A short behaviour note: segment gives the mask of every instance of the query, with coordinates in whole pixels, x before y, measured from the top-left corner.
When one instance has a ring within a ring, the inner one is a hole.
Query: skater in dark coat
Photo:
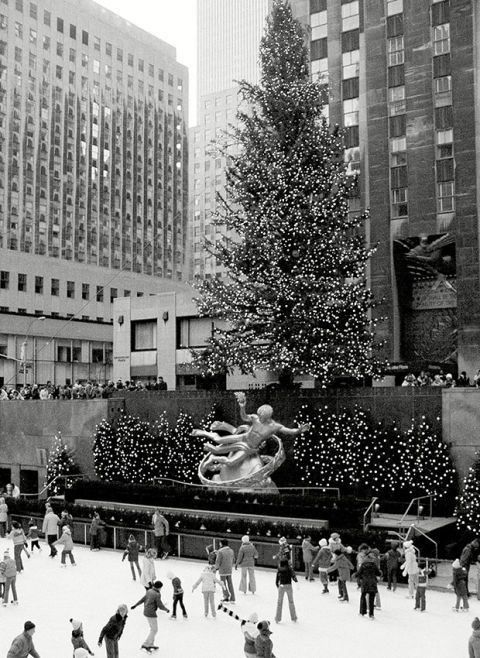
[[[139,553],[143,547],[139,544],[136,540],[133,534],[130,534],[127,545],[123,554],[122,559],[122,563],[128,555],[128,561],[130,565],[132,575],[134,582],[136,579],[134,565],[136,566],[138,573],[139,577],[141,577],[142,573],[139,563]]]
[[[361,585],[360,610],[360,613],[363,617],[367,611],[367,598],[368,600],[368,607],[369,617],[372,621],[374,617],[375,596],[378,590],[377,584],[377,580],[381,575],[380,569],[378,567],[375,560],[375,555],[372,553],[368,553],[357,573],[358,580]]]
[[[157,610],[162,610],[168,613],[170,612],[164,605],[161,599],[160,590],[163,586],[162,581],[155,581],[152,588],[148,590],[142,598],[130,608],[134,609],[139,605],[143,603],[144,607],[143,613],[147,620],[149,625],[149,633],[141,648],[146,650],[149,653],[159,648],[154,644],[155,640],[155,637],[158,631]]]
[[[120,604],[117,609],[117,611],[109,620],[102,630],[99,637],[98,646],[102,646],[103,639],[105,638],[105,643],[107,655],[107,658],[119,658],[119,653],[118,642],[122,635],[126,623],[128,608],[125,604]]]

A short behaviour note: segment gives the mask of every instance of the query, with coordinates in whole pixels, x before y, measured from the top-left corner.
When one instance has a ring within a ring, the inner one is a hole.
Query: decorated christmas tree
[[[457,507],[455,514],[457,517],[457,526],[462,529],[467,529],[477,535],[480,533],[480,453],[478,450],[475,455],[475,459],[466,476],[463,483],[463,488],[459,497]]]
[[[64,495],[65,488],[69,488],[74,480],[67,477],[70,475],[79,475],[80,469],[75,460],[74,452],[63,440],[60,434],[54,436],[51,447],[48,452],[46,485],[48,485],[48,491],[49,495]]]
[[[226,373],[237,367],[247,374],[261,368],[292,376],[298,373],[309,373],[323,387],[336,375],[360,376],[378,374],[379,364],[375,356],[373,297],[366,284],[366,265],[373,252],[366,244],[362,232],[365,216],[353,216],[349,211],[349,198],[355,194],[356,180],[346,172],[342,134],[337,128],[330,129],[323,115],[328,92],[320,83],[311,80],[304,28],[293,17],[288,0],[275,0],[260,47],[261,76],[258,86],[243,82],[239,86],[243,103],[237,116],[238,124],[225,141],[223,152],[228,158],[225,195],[217,200],[217,238],[224,228],[224,238],[205,245],[225,269],[227,277],[207,279],[199,284],[200,297],[198,302],[199,314],[219,319],[218,325],[205,350],[194,358],[204,374]]]

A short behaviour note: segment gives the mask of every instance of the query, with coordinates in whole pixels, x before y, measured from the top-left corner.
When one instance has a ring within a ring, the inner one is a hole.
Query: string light
[[[200,296],[197,302],[200,315],[217,318],[219,323],[203,352],[193,353],[194,361],[204,374],[226,373],[238,368],[245,373],[251,373],[260,368],[280,372],[311,374],[320,386],[326,386],[336,375],[377,376],[381,369],[374,337],[377,320],[372,314],[377,305],[366,283],[366,266],[375,250],[366,245],[362,231],[367,215],[353,217],[349,212],[349,198],[355,193],[356,181],[345,172],[343,135],[336,126],[331,130],[322,114],[327,97],[326,87],[310,79],[308,55],[303,27],[293,17],[290,5],[286,0],[275,0],[260,47],[261,79],[257,86],[243,81],[240,86],[244,104],[237,113],[238,124],[220,150],[228,160],[225,194],[218,199],[214,222],[227,228],[230,236],[206,244],[206,248],[226,270],[227,277],[207,279],[198,284]],[[232,154],[232,144],[236,145],[236,153]]]
[[[475,460],[464,479],[462,491],[457,500],[457,507],[454,514],[457,518],[457,526],[459,529],[466,528],[476,534],[480,533],[480,451],[476,451],[475,456]]]
[[[71,486],[73,481],[63,477],[56,480],[54,479],[60,476],[76,475],[80,473],[80,469],[75,459],[74,452],[63,440],[60,433],[54,436],[51,447],[48,452],[46,481],[45,484],[52,483],[49,487],[49,495],[58,495],[63,494],[65,489]]]

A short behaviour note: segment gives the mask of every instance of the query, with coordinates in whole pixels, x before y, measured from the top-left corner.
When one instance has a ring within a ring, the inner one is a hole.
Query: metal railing
[[[65,488],[68,488],[66,483],[70,480],[79,479],[85,479],[85,475],[81,474],[76,475],[57,475],[44,485],[44,486],[39,492],[35,493],[21,493],[21,498],[26,498],[30,497],[39,498],[45,493],[47,493],[50,488],[56,481],[63,480],[65,481]]]
[[[411,500],[405,512],[401,518],[399,522],[399,526],[401,527],[407,516],[411,508],[416,501],[417,504],[417,518],[424,517],[423,510],[423,506],[420,505],[420,501],[427,499],[429,500],[429,511],[428,518],[432,518],[433,510],[433,494],[428,494],[430,495],[426,495],[414,498]],[[422,506],[422,510],[420,509]]]
[[[372,511],[376,502],[378,499],[378,497],[373,497],[370,503],[363,516],[363,531],[366,532],[368,528],[369,523],[367,520],[368,516]]]

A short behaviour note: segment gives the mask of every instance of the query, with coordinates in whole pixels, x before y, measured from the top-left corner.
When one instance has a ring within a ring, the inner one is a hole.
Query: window
[[[124,297],[130,297],[131,295],[131,291],[126,289],[124,291]]]
[[[450,23],[444,23],[446,24],[435,26],[433,29],[433,39],[434,55],[439,55],[451,52],[450,51]]]
[[[29,14],[30,12],[30,18],[37,20],[38,11],[36,3],[30,2],[30,9]]]
[[[453,129],[446,130],[437,130],[436,135],[436,158],[439,159],[449,158],[453,157]]]
[[[44,280],[42,276],[35,276],[35,293],[38,294],[43,294],[44,286]]]
[[[387,0],[387,16],[390,16],[399,13],[403,12],[403,0]]]
[[[87,31],[83,30],[82,31],[82,44],[84,45],[88,45],[89,41],[89,35]]]
[[[44,25],[49,26],[51,25],[51,12],[47,10],[44,10]]]
[[[406,111],[405,86],[401,85],[403,86],[391,87],[388,90],[388,94],[389,112],[390,116],[396,116],[394,115],[404,114]]]
[[[64,48],[63,43],[59,42],[57,42],[56,50],[57,54],[57,56],[63,57]]]
[[[96,74],[98,74],[100,70],[100,64],[99,60],[95,59],[93,61],[93,72]]]
[[[359,124],[359,98],[352,98],[343,102],[344,120],[344,127],[355,126]]]
[[[62,18],[57,18],[57,31],[61,33],[63,33],[64,29],[64,22]]]
[[[123,62],[123,50],[119,48],[117,48],[117,61],[122,62]]]
[[[404,165],[407,163],[406,144],[406,137],[404,136],[390,139],[390,163],[392,167],[396,167]]]
[[[395,66],[404,63],[404,39],[403,35],[401,35],[388,39],[387,49],[388,51],[388,66]]]
[[[451,65],[450,56],[448,53],[441,55],[435,56],[433,59],[433,77],[436,78],[451,75]]]
[[[110,291],[110,302],[112,305],[114,301],[118,296],[118,290],[115,288],[111,288]]]
[[[452,104],[452,79],[450,75],[441,77],[434,78],[434,96],[435,106],[438,107]]]
[[[108,42],[106,42],[105,47],[105,51],[107,56],[111,56],[112,54],[112,44]]]
[[[15,7],[17,11],[22,12],[23,12],[23,0],[15,0]]]
[[[354,146],[356,147],[346,148],[344,152],[344,160],[346,164],[346,171],[347,175],[357,175],[360,170],[360,150],[358,146]]]
[[[75,282],[71,281],[67,281],[67,292],[66,294],[67,298],[74,298],[75,296]]]
[[[128,54],[128,66],[133,67],[134,63],[134,59],[133,54],[129,53]]]
[[[156,349],[156,334],[157,324],[156,320],[142,320],[140,321],[135,321],[131,323],[131,337],[132,343],[131,347],[132,351],[147,350],[152,350]]]
[[[408,189],[406,188],[391,189],[391,214],[392,218],[404,217],[408,215]]]
[[[52,278],[51,281],[51,295],[54,296],[59,296],[59,279],[56,279]]]
[[[344,4],[343,3],[341,8],[342,18],[342,30],[343,32],[355,29],[359,27],[359,0],[354,0]]]
[[[29,40],[30,44],[35,45],[37,44],[37,30],[33,28],[31,28],[29,32]]]
[[[27,275],[23,273],[19,273],[18,276],[18,291],[26,292],[27,290]]]
[[[9,289],[9,272],[7,271],[0,271],[0,289]]]
[[[71,346],[63,345],[57,345],[57,361],[67,363],[71,362]]]
[[[92,358],[91,356],[92,363],[103,363],[104,361],[104,352],[103,347],[92,347]]]
[[[43,39],[43,49],[45,50],[49,50],[50,48],[50,37],[46,36],[44,36]]]
[[[99,302],[103,302],[104,298],[104,294],[103,287],[101,286],[97,286],[96,289],[96,301]]]
[[[22,23],[18,22],[15,22],[15,36],[20,37],[18,38],[23,38],[23,28]]]
[[[343,79],[347,79],[359,76],[359,50],[353,50],[348,52],[343,53],[342,58],[343,75]]]
[[[449,181],[447,182],[437,183],[437,212],[440,213],[453,212],[455,208],[455,202],[454,198],[455,190],[455,185],[453,181]]]
[[[100,51],[101,47],[101,43],[100,38],[95,36],[94,39],[94,49],[98,51]]]
[[[322,39],[327,37],[327,10],[315,13],[310,15],[311,35],[311,40],[313,41],[318,39]]]
[[[82,299],[85,300],[89,300],[89,288],[90,288],[89,284],[83,283],[82,284]]]
[[[76,26],[71,24],[70,25],[70,38],[75,39],[76,39]]]

